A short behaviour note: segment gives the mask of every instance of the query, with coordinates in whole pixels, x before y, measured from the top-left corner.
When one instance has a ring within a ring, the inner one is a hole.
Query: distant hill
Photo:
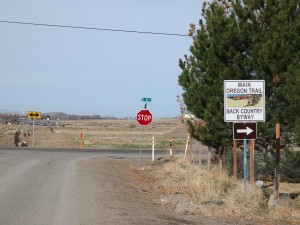
[[[84,115],[68,114],[61,112],[50,112],[44,113],[46,112],[41,112],[42,116],[42,119],[45,119],[50,116],[51,120],[70,120],[89,119],[116,119],[115,117],[111,117],[109,116],[103,117],[99,115]],[[15,114],[18,116],[22,116],[20,115],[27,116],[27,111],[23,112],[18,111],[20,110],[6,109],[0,108],[0,114]]]
[[[80,115],[68,114],[61,112],[49,112],[47,113],[42,113],[44,118],[45,117],[49,116],[54,120],[70,120],[87,119],[107,119],[107,117],[104,118],[99,115]],[[110,119],[114,117],[109,117]]]

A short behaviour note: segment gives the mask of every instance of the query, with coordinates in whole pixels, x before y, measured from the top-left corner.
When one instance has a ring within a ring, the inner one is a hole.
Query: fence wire
[[[282,150],[280,157],[279,184],[279,197],[284,198],[288,197],[293,199],[300,195],[300,152],[292,150]],[[264,185],[262,186],[269,194],[275,193],[275,184],[276,182],[275,178],[276,156],[275,151],[260,151],[254,150],[254,181]],[[200,157],[202,160],[201,164],[205,167],[208,163],[208,158],[210,154],[211,164],[217,163],[216,159],[218,155],[215,155],[215,149],[211,148],[209,153],[209,147],[202,144],[202,151],[199,151],[201,143],[193,139],[192,155],[193,163],[198,165]],[[224,153],[222,157],[223,165],[223,170],[227,170],[228,174],[232,176],[233,174],[233,150],[232,146],[225,146]],[[242,180],[244,177],[244,168],[243,149],[237,148],[237,178]],[[250,154],[249,147],[247,147],[246,177],[248,182],[250,182]],[[190,157],[188,147],[186,158]]]

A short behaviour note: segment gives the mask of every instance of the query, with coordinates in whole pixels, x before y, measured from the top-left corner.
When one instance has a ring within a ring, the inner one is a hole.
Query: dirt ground
[[[112,159],[99,159],[85,160],[76,162],[77,180],[77,193],[80,193],[78,201],[81,202],[80,211],[81,216],[78,224],[89,224],[89,218],[94,218],[95,224],[118,224],[122,225],[129,224],[143,225],[168,224],[195,224],[193,222],[183,218],[179,215],[175,215],[171,210],[158,208],[152,201],[146,201],[143,197],[143,193],[138,192],[132,185],[130,174],[130,168],[137,162],[134,160],[122,159],[118,158]],[[201,224],[209,224],[207,223],[198,223]]]
[[[175,212],[171,206],[167,205],[159,204],[159,193],[152,191],[150,182],[155,182],[148,176],[144,172],[143,176],[137,175],[136,171],[144,171],[141,167],[137,167],[137,160],[133,159],[111,158],[112,159],[94,158],[96,159],[78,161],[75,166],[77,174],[76,179],[76,187],[78,195],[78,201],[81,202],[80,211],[81,216],[78,224],[87,224],[90,218],[96,218],[96,224],[121,224],[154,225],[162,224],[177,225],[181,224],[216,225],[225,225],[229,224],[244,225],[262,224],[263,223],[253,223],[253,221],[240,220],[220,219],[190,215],[183,213]],[[271,225],[267,223],[263,224]]]

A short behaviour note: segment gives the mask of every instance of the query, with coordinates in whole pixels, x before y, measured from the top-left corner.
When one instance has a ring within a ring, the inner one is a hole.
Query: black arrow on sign
[[[30,113],[29,115],[32,117],[39,117],[39,113]]]

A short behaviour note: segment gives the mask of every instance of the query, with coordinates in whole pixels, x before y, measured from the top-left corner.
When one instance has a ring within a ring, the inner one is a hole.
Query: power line
[[[24,22],[16,21],[12,21],[0,20],[0,23],[12,24],[27,25],[35,26],[54,27],[62,28],[79,29],[90,30],[105,31],[118,32],[131,33],[144,34],[155,35],[174,36],[186,37],[189,35],[185,34],[171,33],[158,32],[144,31],[132,30],[118,29],[102,28],[92,27],[78,26],[62,25],[52,24],[38,23]]]

